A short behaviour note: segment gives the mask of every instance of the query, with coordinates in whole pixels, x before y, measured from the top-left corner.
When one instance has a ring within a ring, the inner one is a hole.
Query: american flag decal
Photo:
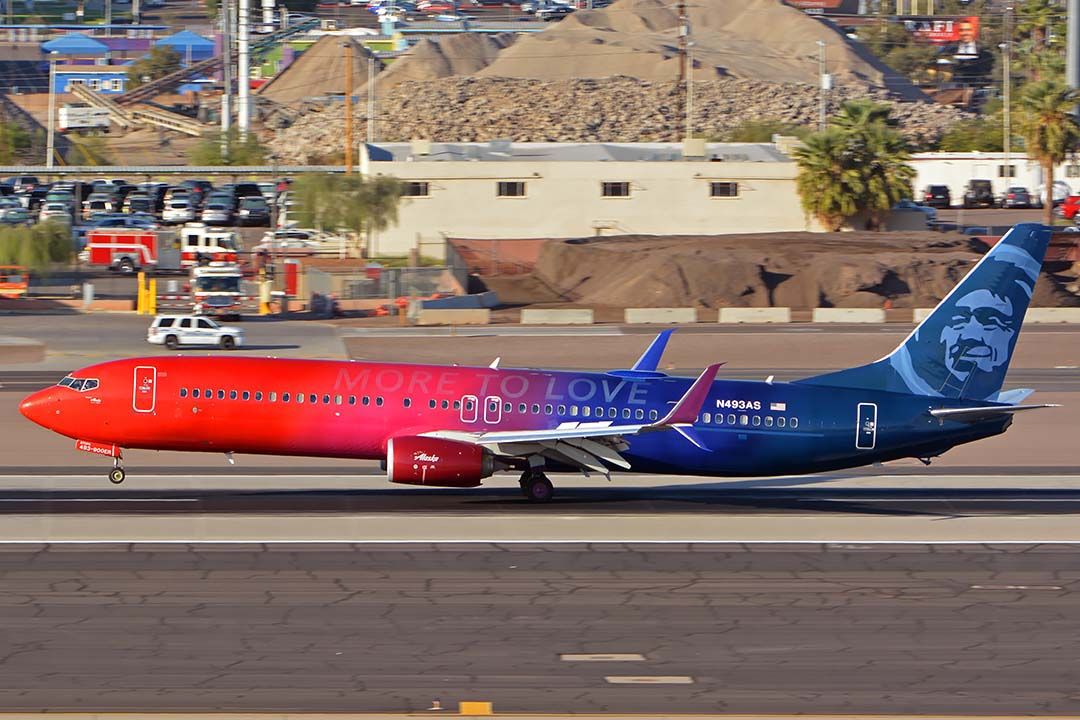
[[[786,403],[770,403],[770,411],[786,412]]]

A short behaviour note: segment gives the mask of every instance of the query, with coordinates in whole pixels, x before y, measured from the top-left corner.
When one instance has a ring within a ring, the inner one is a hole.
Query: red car
[[[1055,208],[1055,213],[1067,219],[1074,219],[1080,211],[1080,195],[1071,195],[1066,198],[1064,202]]]

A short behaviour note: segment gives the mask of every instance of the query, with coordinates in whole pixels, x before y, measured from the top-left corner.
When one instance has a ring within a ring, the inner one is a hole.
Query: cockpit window
[[[59,381],[58,385],[71,388],[76,391],[83,392],[95,389],[99,387],[99,380],[92,378],[75,378],[68,376]]]
[[[82,391],[84,392],[98,388],[100,382],[96,379],[84,379],[82,387]]]
[[[70,387],[74,381],[74,378],[70,376],[65,376],[57,385],[65,387]]]

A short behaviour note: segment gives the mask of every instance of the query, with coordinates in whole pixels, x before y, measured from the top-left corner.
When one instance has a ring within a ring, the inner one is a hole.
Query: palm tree
[[[1049,45],[1051,37],[1050,30],[1055,27],[1061,31],[1064,16],[1061,4],[1052,0],[1027,0],[1017,9],[1017,19],[1016,34],[1021,41],[1021,47],[1027,50],[1019,54],[1019,61],[1030,70],[1032,80],[1038,80],[1046,61],[1043,56]]]
[[[914,167],[910,165],[910,153],[906,140],[895,130],[880,124],[868,128],[859,139],[861,150],[859,162],[862,171],[864,190],[864,207],[868,211],[870,230],[880,230],[885,216],[896,203],[903,199],[912,197],[912,184],[916,174]]]
[[[859,98],[842,103],[839,110],[830,120],[830,125],[849,133],[860,133],[873,126],[880,126],[895,127],[898,122],[891,117],[891,110],[889,106],[866,98]]]
[[[1021,98],[1022,117],[1021,126],[1026,142],[1027,157],[1038,161],[1042,168],[1046,191],[1045,207],[1045,223],[1050,226],[1053,221],[1053,200],[1054,166],[1064,161],[1080,144],[1080,128],[1074,115],[1077,104],[1080,100],[1080,93],[1056,80],[1045,80],[1026,86]]]
[[[807,215],[814,217],[830,231],[838,231],[846,219],[857,213],[864,188],[856,154],[852,152],[849,135],[836,127],[806,137],[803,145],[796,149],[793,155],[799,167],[797,186],[803,208]]]

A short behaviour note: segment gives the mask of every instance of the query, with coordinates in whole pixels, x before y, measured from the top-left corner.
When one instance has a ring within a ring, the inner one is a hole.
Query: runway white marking
[[[567,662],[641,662],[645,660],[644,655],[633,653],[596,653],[592,654],[560,654],[560,660]]]
[[[674,684],[685,685],[694,683],[693,677],[687,676],[605,676],[605,681],[611,684],[646,684],[653,685],[664,684],[669,685]]]
[[[0,502],[8,503],[25,502],[29,503],[62,502],[101,503],[115,503],[120,502],[137,503],[160,502],[182,502],[186,503],[195,502],[200,502],[201,498],[128,498],[124,497],[108,498],[18,498],[0,499]]]
[[[1034,590],[1053,591],[1062,590],[1063,586],[1047,585],[982,585],[972,585],[969,589],[978,590]]]
[[[833,545],[837,543],[826,540],[756,539],[712,539],[694,540],[606,539],[600,540],[578,539],[472,539],[450,538],[418,539],[184,539],[122,538],[82,540],[0,539],[0,546],[29,544],[36,545],[227,545],[438,545],[442,544],[465,545],[579,545],[600,546],[623,545],[763,545],[776,546]],[[996,546],[1067,545],[1080,545],[1080,539],[1037,539],[1025,540],[988,538],[977,540],[885,540],[868,542],[882,546],[971,546],[992,545]]]

